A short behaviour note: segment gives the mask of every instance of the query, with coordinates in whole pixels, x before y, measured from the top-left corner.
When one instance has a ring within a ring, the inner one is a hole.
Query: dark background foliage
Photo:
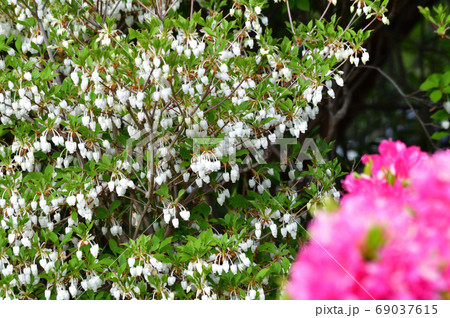
[[[448,139],[438,141],[432,140],[428,137],[439,128],[432,123],[430,115],[440,107],[430,100],[419,87],[431,73],[443,71],[450,61],[450,40],[438,37],[432,27],[419,12],[418,6],[432,6],[440,3],[449,4],[445,1],[391,0],[389,4],[389,15],[390,25],[384,25],[378,21],[372,24],[373,31],[365,46],[371,55],[366,67],[355,68],[348,64],[343,66],[346,86],[336,91],[336,99],[327,98],[323,102],[320,115],[313,124],[320,127],[320,135],[330,141],[335,140],[335,154],[339,156],[345,170],[358,169],[361,165],[357,163],[362,154],[376,152],[378,144],[382,139],[391,138],[395,140],[401,140],[407,144],[420,146],[423,150],[431,152],[448,146]],[[328,4],[327,0],[314,1],[302,0],[289,0],[293,21],[309,21],[311,17],[317,18]],[[279,3],[276,8],[266,12],[275,31],[274,36],[282,37],[289,34],[280,34],[286,28],[276,28],[276,23],[283,23],[287,16],[286,3]],[[348,22],[349,9],[353,1],[339,0],[337,7],[331,6],[326,15],[327,18],[335,12],[339,13],[341,26],[345,26]]]

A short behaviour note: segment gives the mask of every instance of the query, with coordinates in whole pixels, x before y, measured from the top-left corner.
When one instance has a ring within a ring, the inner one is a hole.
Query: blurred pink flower
[[[416,146],[408,147],[403,143],[399,141],[396,142],[384,140],[379,144],[379,155],[364,155],[362,158],[362,163],[367,164],[371,161],[372,163],[370,171],[375,178],[380,179],[385,178],[386,171],[389,171],[392,175],[401,180],[409,178],[409,173],[412,167],[419,165],[427,158],[427,154],[423,152]]]
[[[294,299],[387,299],[438,299],[447,297],[450,290],[450,197],[450,151],[436,153],[431,157],[421,151],[416,147],[406,147],[402,142],[383,141],[379,147],[380,155],[365,155],[362,161],[370,166],[370,173],[359,176],[351,173],[344,182],[344,186],[348,193],[342,198],[340,210],[332,213],[322,212],[317,214],[309,229],[312,238],[310,243],[298,256],[292,267],[290,280],[287,286],[287,293]]]

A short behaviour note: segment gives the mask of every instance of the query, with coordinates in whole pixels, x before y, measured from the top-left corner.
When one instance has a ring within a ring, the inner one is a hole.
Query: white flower
[[[265,190],[263,185],[262,184],[258,184],[257,189],[260,194],[262,194],[264,191]]]
[[[230,266],[227,260],[225,260],[222,265],[222,267],[225,273],[229,273],[228,272],[230,268]]]
[[[164,221],[167,225],[170,221],[171,217],[169,213],[164,213]]]
[[[179,213],[182,219],[186,221],[189,220],[190,214],[190,212],[183,208],[183,210]]]
[[[344,85],[344,81],[343,80],[340,76],[336,74],[334,77],[336,84],[341,87]]]
[[[277,236],[277,227],[275,223],[274,223],[270,225],[270,229],[272,233],[272,234],[274,237],[275,239]]]
[[[8,234],[8,240],[9,244],[12,244],[14,241],[16,237],[17,236],[13,233],[9,233],[11,234]]]
[[[328,89],[327,92],[330,97],[334,99],[335,98],[335,94],[333,89]]]
[[[71,206],[75,206],[76,202],[76,197],[73,195],[69,196],[67,199],[67,203]]]
[[[443,106],[444,108],[447,112],[448,113],[450,114],[450,101],[447,101],[443,103]]]
[[[78,291],[75,285],[72,284],[69,288],[69,291],[73,298],[75,298],[77,294]]]
[[[171,286],[175,283],[176,279],[177,278],[173,276],[169,276],[171,277],[168,277],[168,281],[167,282],[169,286]]]
[[[221,64],[219,68],[222,73],[227,73],[228,71],[228,67],[227,65],[223,63],[224,64]]]
[[[288,175],[290,179],[290,180],[294,180],[295,178],[295,170],[290,170],[288,174]]]
[[[97,258],[99,250],[99,246],[98,244],[94,244],[96,245],[91,246],[90,250],[91,254],[95,257],[93,258]]]
[[[203,272],[203,268],[202,263],[198,262],[195,264],[195,266],[196,270],[201,274]]]
[[[156,68],[158,68],[160,66],[161,62],[161,60],[157,57],[156,56],[153,60],[153,63]]]
[[[363,64],[366,64],[367,61],[369,61],[369,53],[365,51],[362,55],[361,60]]]
[[[30,72],[26,72],[24,75],[24,78],[29,81],[33,80],[32,79],[31,73]]]
[[[30,248],[31,246],[31,242],[26,236],[24,239],[23,237],[21,241],[24,246]]]
[[[79,77],[77,72],[75,71],[73,72],[72,72],[70,76],[75,85],[77,85],[79,81]]]
[[[128,259],[128,264],[131,269],[134,265],[135,263],[135,258],[131,257],[129,258]]]
[[[172,223],[175,228],[178,228],[179,224],[179,220],[177,218],[173,218],[175,219],[172,219]]]
[[[82,91],[86,91],[87,87],[88,87],[89,81],[86,77],[82,77],[82,81],[80,87]]]

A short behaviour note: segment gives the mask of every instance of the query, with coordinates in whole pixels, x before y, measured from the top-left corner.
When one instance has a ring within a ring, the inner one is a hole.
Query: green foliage
[[[431,118],[441,124],[443,131],[436,131],[432,134],[431,138],[435,140],[440,140],[449,136],[450,136],[450,73],[450,68],[448,66],[443,73],[434,73],[428,76],[426,80],[421,84],[420,89],[426,91],[428,96],[433,102],[438,104],[438,110],[431,115]],[[431,23],[436,30],[436,33],[443,38],[449,39],[449,37],[446,33],[450,27],[450,16],[447,12],[447,7],[440,4],[438,6],[434,6],[432,12],[426,7],[424,8],[419,6],[419,10],[424,17]]]
[[[370,31],[339,27],[336,14],[327,21],[321,19],[295,23],[293,37],[280,39],[273,36],[262,10],[272,8],[268,1],[238,1],[231,6],[225,1],[202,1],[202,11],[185,14],[178,1],[156,2],[148,1],[48,2],[41,9],[34,2],[19,1],[20,6],[1,3],[2,18],[9,27],[0,38],[0,135],[2,139],[0,149],[0,297],[34,299],[273,299],[279,297],[300,243],[307,239],[305,228],[310,217],[307,210],[322,204],[332,195],[337,201],[336,179],[343,175],[339,163],[328,155],[332,146],[308,130],[308,122],[316,118],[324,90],[332,99],[334,87],[344,85],[339,66],[348,59],[355,66],[368,60],[368,54],[362,46]],[[385,2],[366,1],[364,14],[375,19],[384,17]],[[308,1],[299,1],[295,4],[306,11]]]

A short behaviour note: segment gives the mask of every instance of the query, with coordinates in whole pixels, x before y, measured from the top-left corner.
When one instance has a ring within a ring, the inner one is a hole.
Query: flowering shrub
[[[420,89],[426,91],[432,102],[434,102],[437,107],[437,111],[432,114],[431,117],[443,130],[434,132],[431,138],[437,140],[445,138],[450,135],[450,97],[450,67],[446,66],[443,73],[433,73],[421,84]],[[438,4],[440,5],[434,6],[431,11],[428,7],[424,8],[420,6],[418,7],[420,12],[431,25],[436,29],[435,32],[443,39],[449,40],[450,36],[446,33],[450,28],[450,16],[447,12],[448,7]]]
[[[434,299],[450,298],[450,252],[448,248],[450,241],[450,215],[448,209],[450,205],[450,150],[439,152],[431,156],[422,152],[416,147],[406,147],[402,142],[383,141],[379,147],[380,155],[365,155],[362,160],[366,164],[364,173],[360,175],[354,173],[346,177],[345,187],[348,192],[342,199],[340,210],[329,213],[323,212],[318,214],[311,227],[311,243],[298,257],[293,266],[287,290],[291,297],[298,299]]]
[[[367,26],[377,19],[385,22],[386,1],[353,1],[353,17],[346,28],[339,26],[336,14],[326,21],[322,18],[306,23],[289,23],[293,38],[274,39],[262,10],[270,7],[267,1],[224,1],[199,1],[200,11],[182,14],[180,1],[40,1],[8,0],[0,4],[0,133],[2,137],[0,149],[0,297],[27,299],[167,299],[221,298],[254,299],[275,298],[280,284],[286,278],[301,236],[298,225],[307,205],[319,203],[328,193],[338,197],[333,181],[342,174],[337,160],[315,160],[329,151],[329,145],[319,143],[320,154],[303,167],[304,152],[298,143],[286,151],[276,151],[275,144],[305,138],[309,120],[316,117],[324,93],[333,99],[335,88],[345,84],[339,67],[347,60],[356,66],[369,60],[369,55],[361,45],[369,35]],[[351,24],[359,18],[361,29],[354,31]]]

